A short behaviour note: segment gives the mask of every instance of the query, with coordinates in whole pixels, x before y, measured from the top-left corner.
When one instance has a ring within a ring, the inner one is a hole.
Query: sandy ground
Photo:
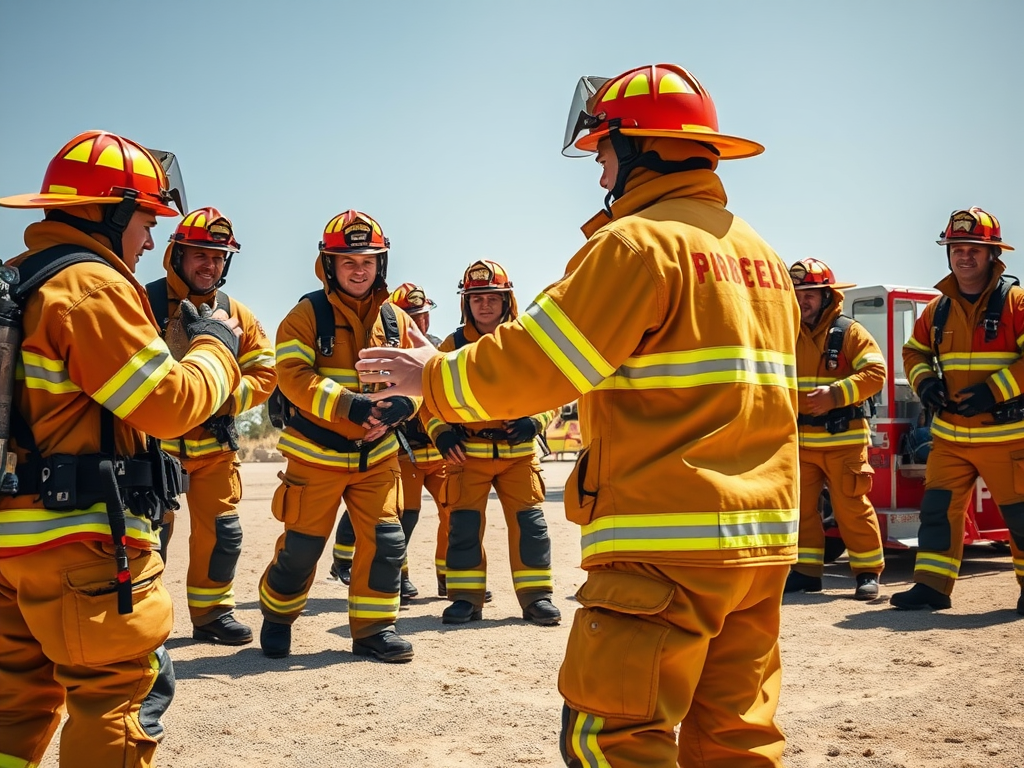
[[[576,603],[572,596],[585,577],[579,568],[578,529],[561,515],[562,485],[572,463],[546,460],[547,518],[552,535],[557,604],[563,612],[563,625],[548,629],[524,623],[514,597],[508,568],[503,518],[492,493],[486,540],[494,601],[485,608],[484,621],[460,627],[443,626],[439,615],[447,603],[436,595],[432,561],[437,511],[428,499],[410,549],[411,570],[421,596],[401,612],[398,630],[415,644],[416,659],[405,665],[388,665],[352,656],[344,586],[327,580],[331,547],[326,548],[306,611],[294,627],[293,654],[285,660],[266,660],[256,644],[236,649],[193,642],[185,600],[185,523],[176,530],[166,577],[176,608],[175,628],[168,642],[178,679],[177,696],[164,720],[168,734],[157,753],[158,765],[193,768],[254,768],[266,766],[559,766],[558,737],[561,703],[555,681]],[[885,597],[909,584],[913,557],[891,553],[883,580],[883,598],[866,604],[851,600],[853,583],[843,557],[828,570],[823,594],[787,597],[783,609],[784,686],[778,718],[789,739],[785,761],[789,767],[852,766],[867,768],[1024,768],[1024,620],[1014,610],[1018,593],[1008,555],[983,548],[971,548],[949,612],[904,613],[889,609]],[[268,508],[281,464],[245,464],[245,496],[241,511],[246,537],[236,583],[239,618],[260,630],[256,584],[269,559],[280,528]],[[55,740],[41,768],[56,768],[58,747]]]

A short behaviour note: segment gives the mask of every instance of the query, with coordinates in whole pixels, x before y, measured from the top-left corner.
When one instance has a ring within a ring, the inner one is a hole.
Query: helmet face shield
[[[568,157],[586,157],[593,152],[576,148],[575,143],[580,134],[595,127],[601,122],[591,112],[593,98],[597,92],[610,78],[590,76],[581,78],[576,87],[568,116],[563,142],[562,154]]]
[[[166,175],[168,186],[167,190],[168,200],[173,202],[183,217],[189,209],[187,203],[182,175],[176,156],[171,152],[146,148],[161,165]]]

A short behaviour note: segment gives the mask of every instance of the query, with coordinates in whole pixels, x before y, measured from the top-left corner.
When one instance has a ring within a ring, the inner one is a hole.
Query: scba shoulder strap
[[[855,323],[853,319],[845,315],[840,314],[835,319],[831,327],[828,332],[825,351],[825,366],[827,370],[836,370],[838,367],[838,360],[844,343],[846,331]]]
[[[990,342],[994,340],[998,333],[1000,319],[1011,289],[1020,285],[1019,279],[1010,275],[1002,275],[989,296],[982,322],[985,332],[985,341]],[[950,297],[943,295],[939,299],[932,321],[933,327],[932,339],[933,351],[938,356],[945,325],[948,319],[952,303]]]

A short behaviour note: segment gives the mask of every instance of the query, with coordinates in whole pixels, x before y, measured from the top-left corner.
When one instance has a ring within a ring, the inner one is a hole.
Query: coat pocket
[[[599,489],[600,439],[595,439],[578,455],[575,465],[566,480],[564,490],[564,502],[566,518],[571,522],[581,525],[588,524],[592,518]]]
[[[271,511],[276,519],[287,525],[296,523],[300,517],[301,501],[304,486],[289,480],[284,472],[279,472],[278,477],[281,483],[274,493],[271,505]]]

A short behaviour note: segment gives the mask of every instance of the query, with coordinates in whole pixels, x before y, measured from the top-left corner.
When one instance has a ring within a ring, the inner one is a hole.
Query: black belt
[[[797,420],[798,426],[826,427],[830,434],[838,434],[849,430],[851,421],[868,418],[868,413],[862,404],[833,409],[824,414],[816,416],[805,414],[799,414]]]
[[[359,472],[366,472],[368,465],[368,459],[370,452],[388,436],[386,435],[371,442],[346,438],[332,431],[322,427],[310,421],[300,413],[296,413],[288,422],[288,426],[293,428],[303,436],[323,447],[339,453],[360,453]]]
[[[93,496],[102,494],[104,484],[99,475],[99,465],[102,460],[110,458],[101,454],[71,455],[56,454],[43,458],[39,463],[27,463],[18,465],[17,470],[19,485],[19,494],[27,494],[40,495],[40,487],[56,475],[63,473],[73,474],[74,484],[80,492]],[[153,487],[153,471],[151,463],[148,459],[121,458],[112,460],[119,488]]]

